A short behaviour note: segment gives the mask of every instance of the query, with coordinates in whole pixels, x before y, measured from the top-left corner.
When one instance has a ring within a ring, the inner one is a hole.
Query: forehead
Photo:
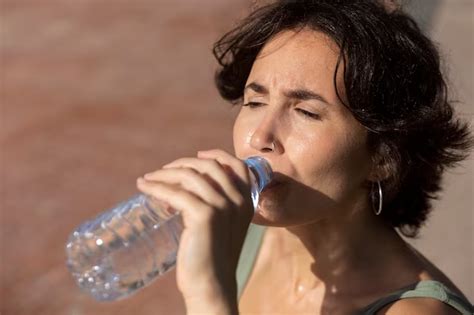
[[[279,33],[274,36],[265,44],[254,62],[271,61],[278,59],[288,62],[292,60],[294,64],[303,64],[306,66],[312,66],[335,65],[339,56],[339,48],[335,42],[328,36],[321,32],[311,30],[306,27],[298,31],[292,30],[286,30]]]
[[[296,84],[301,84],[319,81],[323,80],[333,84],[333,77],[339,55],[339,49],[337,45],[330,37],[323,33],[305,28],[298,31],[290,30],[282,31],[270,39],[264,46],[258,55],[252,68],[249,78],[256,75],[261,79],[275,80],[277,76],[279,82],[283,80],[288,83],[292,82]]]
[[[284,30],[271,37],[264,46],[258,57],[264,57],[262,56],[280,49],[291,51],[295,49],[298,51],[304,51],[307,53],[312,50],[315,53],[338,55],[339,53],[339,49],[337,45],[329,36],[322,32],[310,29],[306,27],[299,30]]]

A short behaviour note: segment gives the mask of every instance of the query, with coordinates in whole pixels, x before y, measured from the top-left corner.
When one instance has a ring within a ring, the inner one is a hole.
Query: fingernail
[[[152,177],[152,173],[148,173],[143,176],[145,179],[150,179]]]
[[[137,182],[140,183],[144,183],[145,181],[145,179],[141,177],[139,177],[138,179],[137,177]]]

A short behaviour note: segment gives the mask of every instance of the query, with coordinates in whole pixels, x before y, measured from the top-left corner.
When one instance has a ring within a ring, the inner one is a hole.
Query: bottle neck
[[[254,157],[249,157],[244,161],[249,168],[250,172],[251,182],[251,195],[253,203],[254,209],[255,211],[257,208],[260,194],[266,185],[271,181],[273,176],[273,172],[269,163],[265,159],[261,157],[256,156]]]

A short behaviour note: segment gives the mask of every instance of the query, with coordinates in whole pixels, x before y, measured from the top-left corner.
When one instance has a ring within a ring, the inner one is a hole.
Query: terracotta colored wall
[[[65,268],[64,246],[68,233],[85,219],[134,193],[136,177],[178,157],[195,154],[196,150],[217,147],[232,151],[231,130],[234,111],[218,97],[212,83],[215,64],[210,51],[213,41],[246,12],[251,0],[214,1],[88,0],[73,1],[57,0],[10,0],[2,2],[0,14],[1,76],[1,235],[1,308],[1,314],[168,314],[183,311],[172,276],[168,276],[130,299],[112,304],[98,304],[79,292]],[[438,264],[472,300],[474,296],[472,269],[472,177],[473,164],[471,160],[446,178],[446,190],[426,231],[416,245]],[[472,21],[473,5],[471,1],[442,1],[430,17],[432,33],[441,44],[451,65],[450,72],[460,100],[473,100],[473,63]],[[472,121],[472,103],[460,104],[461,111]],[[168,290],[156,290],[164,285]]]

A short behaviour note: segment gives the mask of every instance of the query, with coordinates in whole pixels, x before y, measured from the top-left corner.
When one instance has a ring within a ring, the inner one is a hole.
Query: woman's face
[[[276,174],[276,180],[282,183],[262,192],[254,223],[277,226],[292,226],[310,223],[341,215],[345,216],[356,210],[366,206],[368,192],[364,184],[370,175],[371,161],[367,146],[367,132],[341,103],[337,97],[333,79],[339,52],[337,45],[328,37],[322,33],[305,29],[299,32],[289,31],[281,32],[265,45],[254,63],[246,83],[243,104],[235,121],[233,133],[234,148],[237,157],[242,158],[257,155],[265,157],[270,163]],[[342,76],[338,75],[339,90],[343,92]]]

